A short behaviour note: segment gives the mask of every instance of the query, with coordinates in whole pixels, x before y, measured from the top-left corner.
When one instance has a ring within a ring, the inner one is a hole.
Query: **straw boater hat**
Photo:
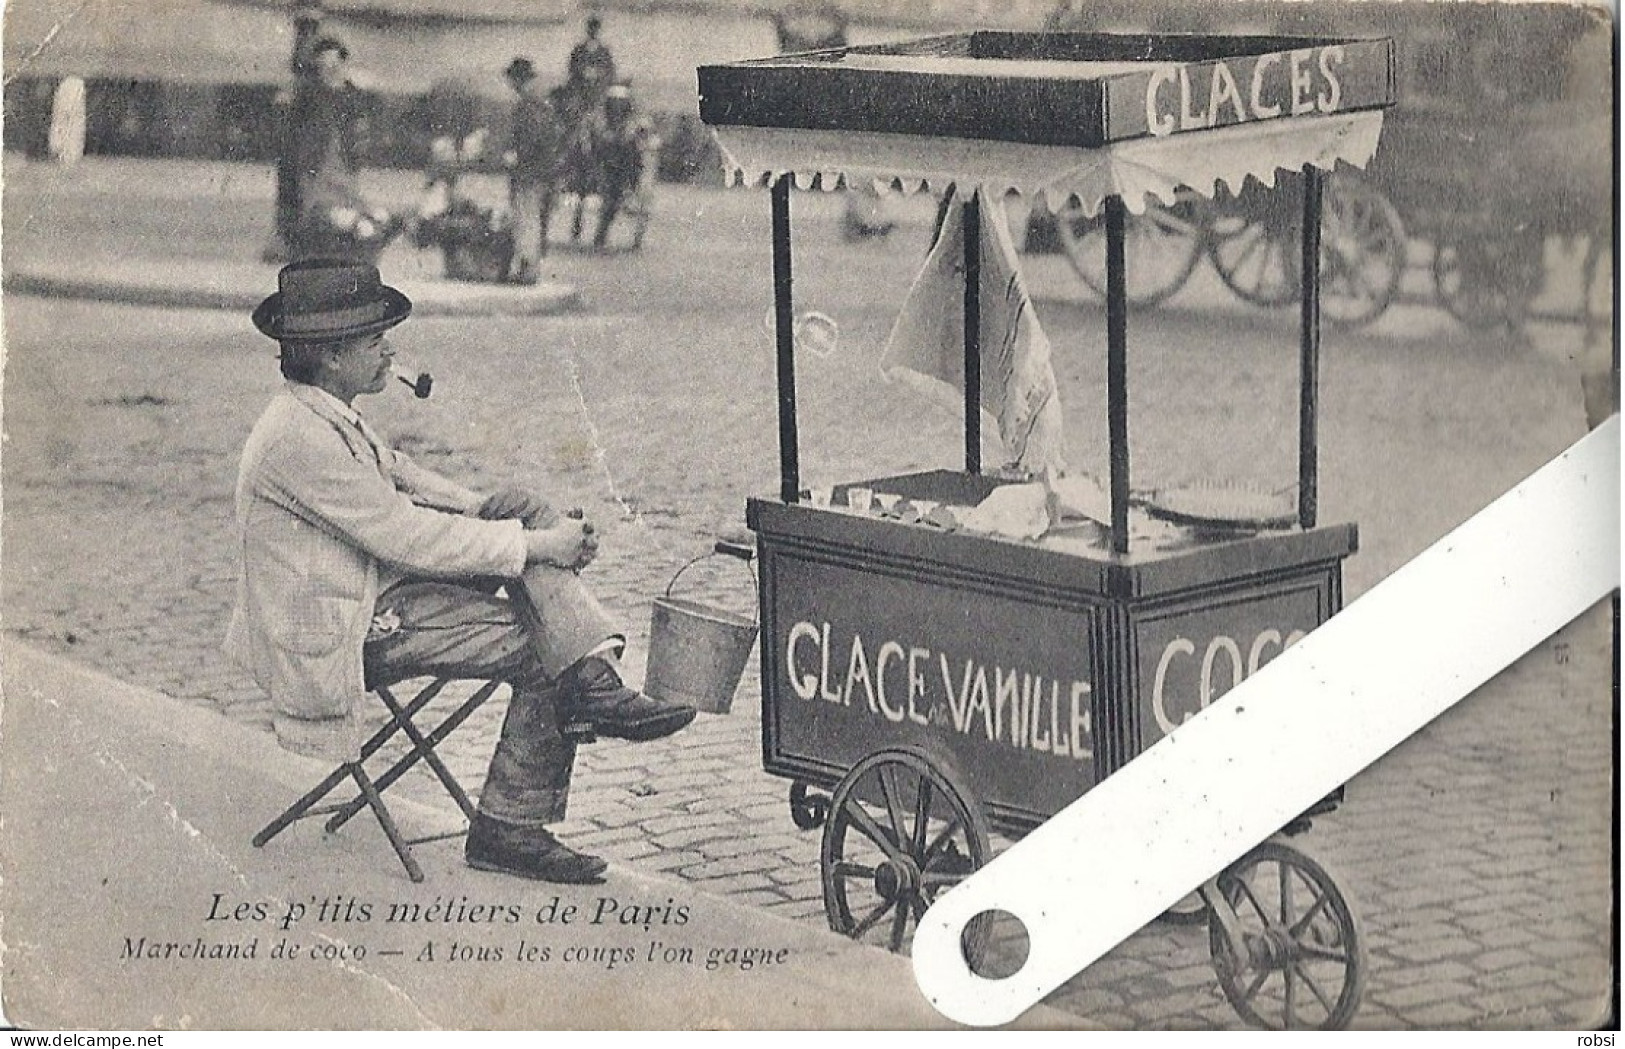
[[[291,342],[319,342],[344,340],[382,332],[404,321],[413,309],[410,300],[398,290],[382,283],[377,267],[333,259],[312,259],[284,266],[278,276],[279,289],[256,307],[251,318],[260,332],[276,340]]]

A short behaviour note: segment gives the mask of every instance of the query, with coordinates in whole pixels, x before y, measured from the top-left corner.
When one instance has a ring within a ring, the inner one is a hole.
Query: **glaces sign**
[[[1217,61],[1204,66],[1165,67],[1150,74],[1145,95],[1145,111],[1148,130],[1158,136],[1280,117],[1339,112],[1344,100],[1340,71],[1347,61],[1347,49],[1339,45],[1262,55],[1254,59],[1233,62]]]
[[[1303,41],[1283,40],[1279,48],[1203,61],[1148,63],[1148,69],[1106,80],[1108,141],[1148,136],[1159,137],[1278,119],[1302,119],[1383,107],[1394,102],[1391,42],[1346,40],[1305,47],[1288,46]]]

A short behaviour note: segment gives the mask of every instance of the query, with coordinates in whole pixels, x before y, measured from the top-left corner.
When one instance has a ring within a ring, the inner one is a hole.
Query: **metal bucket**
[[[759,630],[757,621],[692,599],[674,598],[671,592],[679,577],[690,567],[716,554],[706,554],[685,564],[669,582],[664,596],[655,600],[651,616],[649,651],[644,692],[657,699],[688,704],[705,713],[728,713]]]

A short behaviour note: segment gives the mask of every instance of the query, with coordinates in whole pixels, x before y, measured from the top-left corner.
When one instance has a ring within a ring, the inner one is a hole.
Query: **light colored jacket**
[[[420,466],[381,443],[343,403],[314,387],[290,382],[265,410],[249,436],[241,460],[235,499],[239,563],[236,604],[225,642],[226,653],[269,692],[279,743],[291,750],[336,760],[355,758],[363,732],[357,712],[364,698],[362,651],[378,594],[380,565],[403,575],[431,577],[488,576],[514,578],[524,570],[526,546],[520,521],[485,521],[472,517],[483,497]]]

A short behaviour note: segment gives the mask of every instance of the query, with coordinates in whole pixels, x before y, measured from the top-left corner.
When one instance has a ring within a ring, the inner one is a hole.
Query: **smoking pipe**
[[[415,376],[411,374],[411,370],[398,363],[392,363],[391,370],[395,378],[412,390],[415,396],[420,399],[425,399],[430,396],[433,384],[433,378],[431,374],[425,371],[417,372]]]

